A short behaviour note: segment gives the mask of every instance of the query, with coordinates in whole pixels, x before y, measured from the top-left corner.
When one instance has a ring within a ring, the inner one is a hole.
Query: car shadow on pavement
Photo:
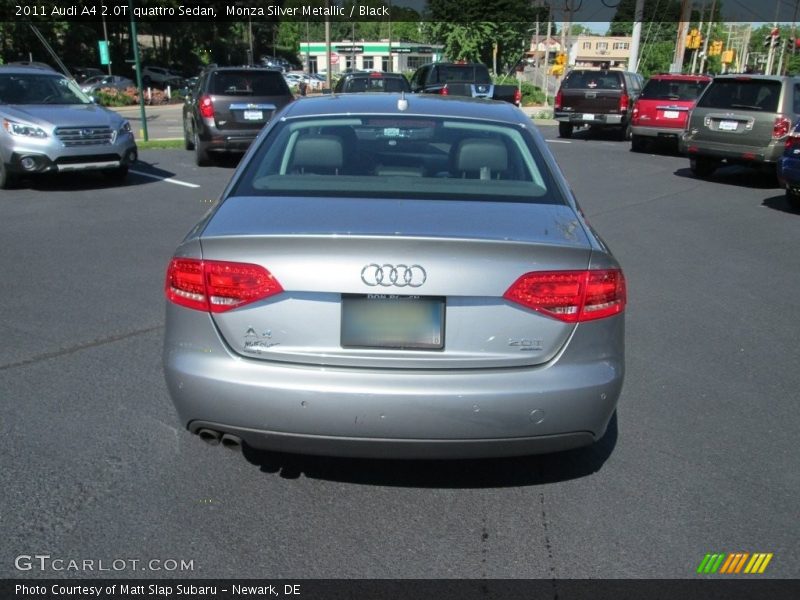
[[[762,206],[794,215],[800,215],[800,211],[796,211],[791,208],[784,193],[779,195],[773,196],[767,198],[762,202]]]
[[[131,166],[128,175],[121,181],[97,171],[71,172],[44,174],[22,179],[14,184],[14,189],[25,188],[38,191],[80,191],[139,186],[145,184],[156,183],[160,180],[174,177],[175,173],[157,167],[149,163],[138,161]],[[145,173],[151,176],[142,176],[133,171]]]
[[[593,446],[552,454],[505,458],[453,460],[406,460],[341,458],[297,455],[263,451],[244,446],[243,455],[250,463],[259,467],[261,471],[289,479],[298,478],[302,475],[309,478],[366,485],[423,488],[495,488],[529,486],[565,481],[586,477],[600,470],[615,448],[618,436],[617,417],[615,412],[608,426],[605,436]]]
[[[731,166],[722,166],[715,170],[711,176],[702,178],[694,176],[688,167],[676,170],[674,174],[679,177],[694,179],[701,181],[710,181],[716,183],[756,189],[772,189],[781,187],[780,186],[773,171],[772,172],[733,165]]]

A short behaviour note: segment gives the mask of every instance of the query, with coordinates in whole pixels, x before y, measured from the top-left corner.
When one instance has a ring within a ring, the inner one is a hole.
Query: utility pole
[[[708,47],[711,34],[713,20],[714,18],[714,11],[716,7],[716,0],[712,0],[712,2],[709,14],[706,34],[704,42],[702,55],[698,72],[702,74],[705,70],[705,65],[708,55]]]
[[[332,77],[331,54],[331,34],[330,17],[328,16],[329,0],[326,0],[325,5],[325,13],[326,15],[324,24],[325,32],[326,58],[326,84],[328,89],[332,89]]]
[[[695,48],[693,53],[691,69],[691,75],[696,73],[697,62],[698,56],[700,52],[700,48]],[[698,27],[698,33],[702,36],[703,17],[705,10],[705,1],[701,7],[700,16]]]
[[[690,0],[681,0],[681,5],[680,18],[676,43],[676,47],[673,58],[673,63],[670,70],[673,73],[682,73],[683,62],[686,46],[686,38],[689,25],[691,6]]]
[[[547,32],[545,43],[544,68],[543,73],[544,87],[544,102],[545,106],[548,106],[549,85],[548,76],[548,69],[550,49],[550,42],[552,22],[550,19],[550,14],[548,11]]]
[[[628,70],[630,71],[637,72],[639,64],[639,50],[644,9],[644,0],[636,0],[634,15],[633,29],[628,64]]]

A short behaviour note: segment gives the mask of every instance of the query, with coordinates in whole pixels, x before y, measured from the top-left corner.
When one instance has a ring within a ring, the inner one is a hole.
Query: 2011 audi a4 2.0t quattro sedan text
[[[370,457],[447,458],[502,456],[558,451],[593,443],[602,437],[614,412],[623,382],[625,281],[616,259],[584,220],[562,174],[533,123],[516,106],[487,100],[382,94],[308,98],[279,112],[243,159],[219,201],[178,247],[166,273],[167,316],[163,357],[167,384],[182,424],[208,441],[299,453]]]

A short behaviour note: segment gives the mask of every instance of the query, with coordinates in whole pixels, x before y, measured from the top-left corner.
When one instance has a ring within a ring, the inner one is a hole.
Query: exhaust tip
[[[241,450],[242,444],[242,440],[237,436],[228,433],[224,433],[221,438],[221,442],[223,447],[236,451]]]
[[[221,436],[220,432],[208,429],[201,429],[196,433],[202,440],[210,445],[214,446],[219,444]]]

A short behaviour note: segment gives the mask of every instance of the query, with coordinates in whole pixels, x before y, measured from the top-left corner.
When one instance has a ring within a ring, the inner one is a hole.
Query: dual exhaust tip
[[[197,434],[203,441],[212,446],[221,445],[226,448],[236,451],[242,450],[242,441],[240,437],[229,433],[224,433],[210,429],[204,428],[197,431]]]

